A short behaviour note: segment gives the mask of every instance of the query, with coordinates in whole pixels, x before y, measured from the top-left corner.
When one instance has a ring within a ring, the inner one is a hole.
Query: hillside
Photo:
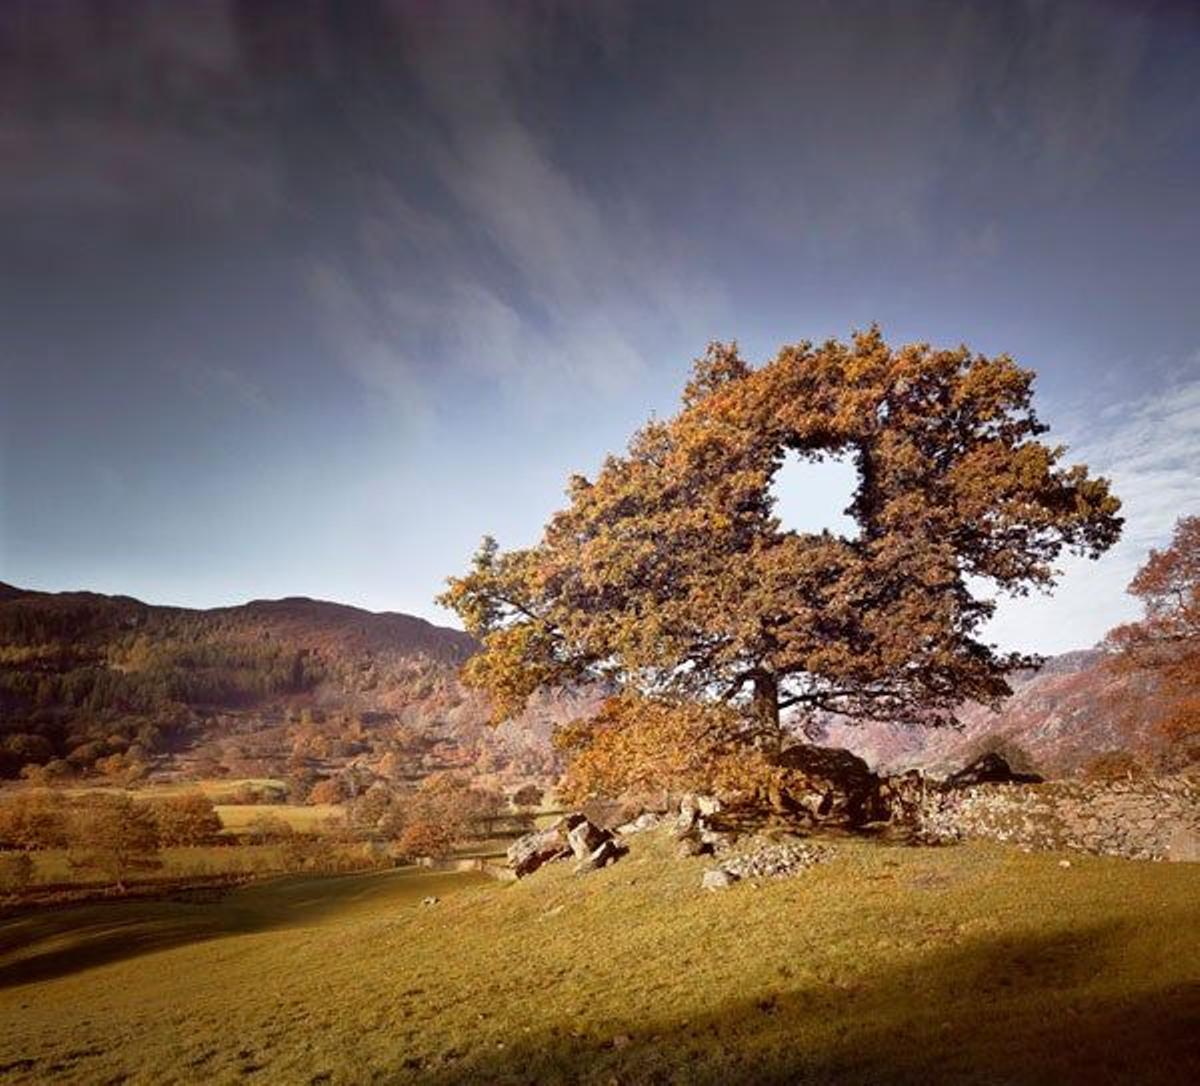
[[[0,1063],[11,1082],[95,1082],[464,1083],[1180,1083],[1197,1081],[1199,867],[1087,857],[1033,853],[981,843],[927,850],[839,838],[830,859],[795,877],[747,882],[716,895],[698,888],[706,858],[677,859],[669,834],[634,837],[628,859],[581,878],[564,862],[512,886],[485,882],[475,875],[428,875],[409,869],[330,879],[286,878],[246,886],[221,899],[98,904],[12,916],[0,924]]]
[[[477,646],[470,636],[405,614],[381,613],[305,598],[254,601],[241,606],[202,610],[150,605],[132,598],[83,592],[45,593],[0,584],[0,775],[16,777],[27,764],[48,766],[52,775],[138,773],[140,768],[221,771],[250,776],[282,775],[298,755],[314,763],[390,752],[414,770],[468,764],[490,749],[492,764],[525,751],[528,771],[537,772],[548,757],[548,724],[572,713],[574,701],[553,694],[541,699],[526,721],[532,727],[491,733],[483,700],[459,684],[457,668]]]
[[[975,703],[960,709],[961,729],[922,730],[893,724],[856,725],[838,721],[827,722],[821,741],[854,750],[874,767],[896,772],[915,767],[938,775],[953,771],[985,750],[1003,752],[1012,764],[1051,776],[1074,775],[1098,755],[1110,751],[1128,751],[1151,761],[1160,755],[1163,745],[1156,733],[1152,702],[1143,686],[1129,677],[1113,675],[1102,666],[1103,655],[1094,649],[1050,657],[1039,671],[1015,673],[1009,680],[1014,692],[996,712]]]

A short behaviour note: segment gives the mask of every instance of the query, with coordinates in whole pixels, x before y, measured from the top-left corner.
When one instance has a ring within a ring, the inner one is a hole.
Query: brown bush
[[[24,852],[0,853],[0,893],[17,893],[25,889],[32,882],[34,871],[34,864],[28,853]]]
[[[52,792],[35,791],[18,794],[0,803],[0,847],[26,851],[66,847],[68,833],[66,808],[61,797]]]
[[[319,780],[310,790],[307,797],[307,802],[313,805],[341,803],[346,797],[345,789],[341,780],[334,777]]]
[[[164,847],[195,846],[211,845],[221,838],[223,826],[211,800],[200,792],[194,792],[155,801],[150,805],[157,825],[160,843]]]
[[[398,846],[403,855],[413,858],[423,856],[442,857],[448,855],[455,842],[455,836],[450,827],[443,823],[424,821],[416,821],[409,824],[403,831],[398,842]]]

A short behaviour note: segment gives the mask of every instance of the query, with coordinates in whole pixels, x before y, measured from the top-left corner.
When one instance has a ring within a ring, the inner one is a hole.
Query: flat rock
[[[626,836],[643,832],[657,828],[662,822],[662,817],[653,812],[644,812],[635,819],[618,827],[616,832],[621,835]]]
[[[608,866],[620,858],[626,850],[611,838],[606,838],[595,850],[577,864],[574,870],[575,875],[582,874]]]
[[[714,891],[728,888],[738,881],[738,876],[722,868],[705,870],[701,878],[701,888]]]
[[[1167,844],[1166,852],[1167,860],[1175,862],[1200,862],[1200,832],[1186,826],[1180,826],[1172,834]]]

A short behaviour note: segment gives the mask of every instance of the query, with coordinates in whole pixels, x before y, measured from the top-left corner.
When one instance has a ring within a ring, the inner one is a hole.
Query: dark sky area
[[[299,593],[448,620],[431,599],[487,531],[509,546],[532,542],[572,471],[590,472],[650,414],[672,412],[691,361],[711,338],[738,339],[748,358],[879,322],[887,337],[1008,352],[1039,372],[1039,410],[1073,452],[1113,478],[1130,515],[1126,542],[1098,564],[1069,563],[1060,595],[1004,607],[994,629],[1001,643],[1048,651],[1089,644],[1129,609],[1122,588],[1149,546],[1164,541],[1175,517],[1200,503],[1200,4],[1111,2],[461,3],[307,0],[3,0],[0,12],[0,579],[38,589],[88,588],[197,607]],[[821,470],[785,469],[779,485],[784,519],[801,528],[833,523],[853,483],[837,465]]]

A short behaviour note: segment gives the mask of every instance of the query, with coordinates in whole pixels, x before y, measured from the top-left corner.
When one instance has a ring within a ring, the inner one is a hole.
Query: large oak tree
[[[1054,585],[1056,559],[1064,549],[1096,558],[1116,541],[1122,523],[1107,481],[1061,463],[1064,450],[1038,440],[1046,432],[1031,406],[1032,374],[1009,359],[915,344],[892,349],[873,328],[844,342],[787,346],[760,368],[748,365],[733,346],[714,344],[696,365],[677,416],[648,424],[632,438],[626,455],[608,457],[595,479],[571,478],[568,507],[551,518],[537,546],[503,553],[487,538],[466,575],[451,578],[443,598],[485,646],[466,666],[467,680],[489,691],[498,720],[519,712],[532,692],[545,685],[600,679],[658,701],[733,706],[743,725],[736,739],[768,751],[779,747],[783,710],[832,711],[853,717],[943,723],[966,698],[992,704],[1008,692],[1005,673],[1035,662],[1028,655],[999,653],[979,636],[995,605],[987,592],[1020,594]],[[785,530],[773,512],[772,481],[789,452],[810,460],[850,456],[858,469],[858,486],[848,510],[859,530],[852,536]]]

